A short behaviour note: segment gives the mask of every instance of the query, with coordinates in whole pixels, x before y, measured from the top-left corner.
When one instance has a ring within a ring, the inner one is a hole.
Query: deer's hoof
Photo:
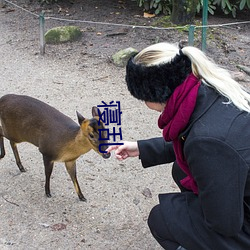
[[[86,202],[87,200],[84,196],[80,196],[82,197],[79,197],[80,201],[82,201]]]
[[[49,199],[50,198],[52,197],[50,193],[46,193],[46,195]]]

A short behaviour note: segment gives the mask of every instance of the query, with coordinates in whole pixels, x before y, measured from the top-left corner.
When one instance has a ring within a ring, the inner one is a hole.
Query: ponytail
[[[229,101],[225,104],[232,103],[238,108],[247,112],[250,112],[250,94],[237,82],[232,78],[228,71],[224,69],[217,65],[210,59],[200,50],[194,47],[189,46],[182,48],[181,52],[190,59],[192,63],[192,70],[194,75],[202,80],[204,84],[213,88],[217,90],[221,95],[225,96]]]

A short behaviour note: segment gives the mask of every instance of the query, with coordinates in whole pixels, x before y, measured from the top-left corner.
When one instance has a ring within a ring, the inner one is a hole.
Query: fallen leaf
[[[55,224],[51,226],[52,230],[55,231],[60,231],[66,229],[66,224],[60,223],[56,224]]]
[[[144,13],[143,17],[146,18],[151,18],[155,17],[155,14],[152,14],[144,12]]]
[[[152,198],[152,194],[149,188],[144,188],[144,190],[142,192],[143,195],[148,198]]]

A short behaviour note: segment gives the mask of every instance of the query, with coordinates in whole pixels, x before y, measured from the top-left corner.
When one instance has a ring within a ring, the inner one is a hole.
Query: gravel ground
[[[65,169],[63,164],[57,163],[52,174],[51,183],[52,198],[47,198],[44,194],[44,184],[45,180],[42,156],[34,146],[24,143],[19,145],[19,151],[26,173],[20,173],[15,163],[13,154],[6,139],[6,156],[1,161],[0,202],[0,249],[145,249],[161,249],[151,235],[147,226],[147,217],[152,207],[158,203],[158,193],[178,191],[170,176],[171,166],[159,166],[146,170],[141,167],[139,159],[133,158],[120,163],[113,157],[107,160],[102,159],[99,155],[92,151],[80,157],[77,161],[78,181],[88,202],[79,201],[70,178]],[[186,34],[171,31],[167,33],[162,31],[129,30],[118,27],[80,24],[85,34],[79,42],[59,45],[47,45],[44,57],[39,54],[39,27],[37,17],[8,5],[5,9],[0,9],[0,78],[1,94],[14,93],[29,95],[39,99],[53,106],[76,121],[76,109],[86,117],[91,117],[91,107],[105,102],[120,101],[122,113],[122,131],[124,140],[136,140],[160,136],[161,132],[157,127],[158,114],[147,109],[145,105],[129,95],[124,82],[125,70],[112,65],[109,57],[120,49],[132,46],[139,49],[157,40],[178,40],[186,38]],[[139,9],[128,10],[129,1],[107,1],[106,11],[99,12],[98,1],[89,1],[83,9],[78,8],[81,1],[75,1],[75,5],[54,5],[52,9],[46,8],[48,15],[79,18],[79,9],[83,18],[93,20],[123,22],[150,25],[150,21],[137,16],[142,14]],[[237,72],[237,64],[249,65],[249,24],[229,32],[225,30],[215,30],[213,34],[216,38],[209,41],[208,51],[212,57]],[[38,5],[21,5],[35,13],[42,11]],[[57,21],[49,20],[46,24],[46,29],[58,25]],[[250,81],[246,74],[240,79],[247,87]],[[125,35],[113,35],[122,31]],[[217,19],[220,23],[225,20]]]

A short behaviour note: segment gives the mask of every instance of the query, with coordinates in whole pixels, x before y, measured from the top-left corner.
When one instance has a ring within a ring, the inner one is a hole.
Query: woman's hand
[[[115,155],[118,160],[123,160],[129,157],[134,157],[139,156],[139,151],[137,142],[131,142],[125,141],[123,145],[117,145],[108,147],[108,149],[106,150],[108,153],[114,150],[115,150]]]

